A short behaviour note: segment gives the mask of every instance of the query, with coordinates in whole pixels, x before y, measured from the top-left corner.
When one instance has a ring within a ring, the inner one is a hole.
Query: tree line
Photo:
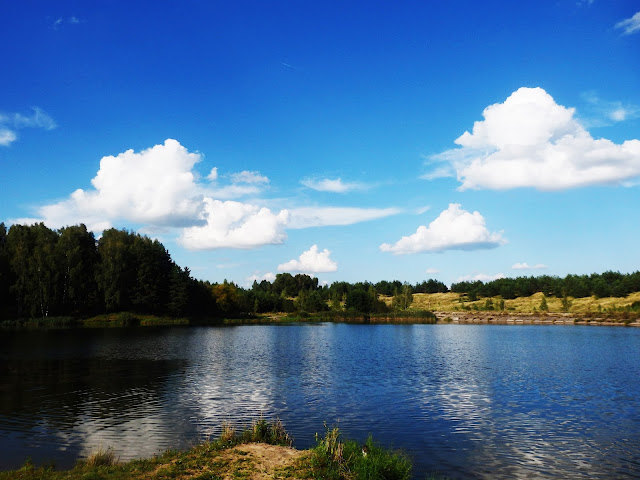
[[[194,279],[189,269],[176,264],[165,247],[158,241],[127,230],[107,229],[98,240],[83,224],[53,230],[40,223],[32,225],[13,225],[8,229],[0,222],[0,319],[69,316],[81,317],[113,312],[131,312],[143,314],[215,318],[269,312],[317,312],[348,309],[364,313],[389,311],[379,295],[394,295],[393,308],[403,310],[410,305],[410,295],[415,292],[446,291],[448,287],[432,279],[413,286],[399,282],[357,283],[337,282],[329,286],[320,286],[317,279],[304,274],[279,273],[273,282],[255,282],[250,289],[244,289],[231,282],[213,283]]]
[[[570,274],[562,278],[546,275],[534,277],[501,278],[485,283],[481,281],[465,281],[452,284],[451,288],[452,292],[467,294],[470,300],[475,300],[479,297],[494,297],[499,296],[505,299],[511,299],[530,296],[538,292],[542,292],[547,296],[580,298],[594,296],[601,298],[606,297],[624,297],[631,293],[640,291],[640,271],[624,274],[617,272],[608,271],[601,274],[579,275]]]
[[[445,293],[450,289],[443,283],[432,278],[413,285],[396,280],[376,282],[335,282],[330,285],[320,285],[317,278],[304,274],[278,273],[273,281],[254,281],[252,286],[246,289],[230,282],[215,283],[194,279],[189,269],[176,264],[165,247],[158,241],[127,230],[107,229],[98,240],[83,224],[53,230],[40,223],[29,226],[13,225],[8,229],[0,222],[0,319],[15,318],[45,318],[53,316],[83,317],[112,312],[128,312],[176,317],[211,318],[229,317],[272,312],[300,312],[349,311],[364,314],[408,310],[416,293]],[[629,274],[606,272],[602,274],[580,275],[504,278],[485,283],[480,281],[454,283],[450,291],[466,294],[471,301],[479,297],[500,297],[510,299],[542,292],[546,295],[559,297],[622,296],[640,290],[640,272]],[[392,297],[390,306],[381,296]]]

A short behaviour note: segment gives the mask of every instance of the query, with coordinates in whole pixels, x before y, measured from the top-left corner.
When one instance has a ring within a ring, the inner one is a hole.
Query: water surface
[[[0,468],[18,467],[28,456],[37,462],[53,460],[61,468],[101,447],[113,446],[122,460],[155,454],[169,448],[185,448],[200,440],[217,436],[224,421],[246,426],[259,415],[281,418],[301,449],[313,444],[314,433],[323,431],[323,422],[338,424],[350,437],[363,441],[369,433],[385,444],[403,448],[414,458],[416,479],[435,470],[452,478],[640,478],[640,329],[618,327],[466,325],[389,325],[305,324],[295,325],[0,332]]]

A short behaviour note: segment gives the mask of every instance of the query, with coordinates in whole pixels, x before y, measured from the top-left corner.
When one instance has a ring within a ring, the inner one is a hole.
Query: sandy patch
[[[229,462],[229,468],[224,473],[223,479],[228,480],[241,478],[252,480],[264,480],[285,478],[291,476],[291,471],[288,467],[294,467],[298,460],[308,453],[291,448],[257,443],[241,444],[221,453],[221,460]]]

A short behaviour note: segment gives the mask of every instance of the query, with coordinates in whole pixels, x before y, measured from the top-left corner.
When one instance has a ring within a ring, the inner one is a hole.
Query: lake
[[[122,460],[152,455],[170,448],[185,448],[201,440],[217,436],[225,420],[242,427],[262,415],[269,418],[280,417],[299,449],[313,445],[315,432],[323,433],[323,423],[338,424],[346,436],[363,441],[370,432],[381,444],[403,448],[413,458],[415,478],[423,478],[426,472],[437,472],[453,478],[640,478],[640,329],[622,327],[466,325],[361,325],[324,323],[315,324],[31,331],[0,331],[0,469],[17,468],[29,456],[37,463],[52,461],[61,468],[101,448],[113,447]]]

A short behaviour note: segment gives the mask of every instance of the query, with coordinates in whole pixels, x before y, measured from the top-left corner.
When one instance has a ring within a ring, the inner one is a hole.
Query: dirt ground
[[[286,447],[255,443],[241,445],[227,450],[222,453],[219,460],[228,464],[225,470],[223,480],[235,480],[239,478],[251,480],[259,480],[282,479],[297,476],[300,462],[308,452]]]

